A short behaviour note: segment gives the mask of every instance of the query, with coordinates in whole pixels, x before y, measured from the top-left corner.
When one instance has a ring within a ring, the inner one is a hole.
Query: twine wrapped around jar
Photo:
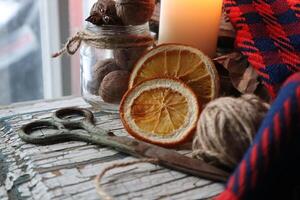
[[[83,42],[84,42],[91,46],[95,48],[104,49],[122,49],[126,48],[147,47],[152,46],[154,43],[154,38],[149,35],[142,36],[140,35],[127,35],[125,38],[124,35],[117,36],[119,35],[110,36],[91,32],[87,30],[83,30],[78,32],[72,37],[70,38],[69,39],[66,44],[61,50],[51,56],[54,58],[58,57],[65,53],[67,53],[70,55],[74,55],[80,47],[82,43]]]

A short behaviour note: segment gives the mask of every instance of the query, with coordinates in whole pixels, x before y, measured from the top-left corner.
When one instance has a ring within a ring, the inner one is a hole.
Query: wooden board
[[[58,108],[73,106],[90,107],[80,98],[69,98],[53,101],[45,101],[23,104],[17,104],[0,108],[0,200],[15,199],[31,199],[56,200],[60,199],[69,200],[73,199],[80,200],[95,200],[100,198],[95,191],[94,178],[103,169],[111,164],[136,159],[110,149],[78,142],[70,142],[49,146],[38,146],[27,144],[20,140],[16,133],[19,127],[29,122],[36,120],[50,117],[52,112]],[[223,189],[223,185],[162,168],[162,167],[150,164],[140,164],[110,171],[105,177],[102,182],[106,191],[116,199],[182,199],[186,200],[195,199],[208,199],[220,193]],[[126,135],[118,116],[119,115],[97,112],[96,111],[97,125],[103,128],[112,130],[118,135]],[[189,153],[186,151],[180,151],[183,153]]]

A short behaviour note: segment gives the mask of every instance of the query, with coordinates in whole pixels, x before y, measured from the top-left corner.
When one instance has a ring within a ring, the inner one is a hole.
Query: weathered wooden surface
[[[57,108],[73,106],[89,107],[81,98],[71,98],[54,101],[20,104],[0,108],[0,200],[13,199],[37,199],[50,200],[67,199],[65,200],[77,199],[88,200],[99,199],[94,186],[94,178],[100,171],[111,164],[136,159],[106,148],[78,142],[70,142],[49,146],[38,146],[26,144],[19,139],[16,132],[21,125],[39,119],[50,117],[52,112]],[[102,182],[106,191],[117,199],[207,199],[216,195],[223,190],[223,185],[194,177],[166,169],[150,164],[140,164],[120,169],[113,170],[107,174]],[[117,115],[98,112],[96,112],[97,124],[103,128],[112,130],[118,135],[122,135],[126,134]]]

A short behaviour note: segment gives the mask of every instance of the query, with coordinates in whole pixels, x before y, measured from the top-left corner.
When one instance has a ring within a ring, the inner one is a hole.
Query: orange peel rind
[[[120,109],[120,117],[125,128],[129,134],[138,139],[154,144],[166,147],[175,147],[186,142],[193,136],[194,132],[200,112],[200,108],[197,97],[193,91],[186,84],[179,80],[170,78],[159,78],[147,80],[131,88],[124,96],[121,102]]]
[[[215,66],[211,59],[199,50],[190,46],[178,44],[164,44],[156,47],[144,54],[137,62],[131,74],[129,82],[129,89],[140,83],[148,79],[157,78],[162,76],[180,79],[190,87],[191,87],[201,103],[205,104],[217,97],[219,93],[219,77]]]

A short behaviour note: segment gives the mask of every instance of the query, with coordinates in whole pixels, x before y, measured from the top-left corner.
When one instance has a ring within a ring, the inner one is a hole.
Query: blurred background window
[[[0,105],[32,100],[56,98],[69,95],[80,95],[79,78],[79,58],[78,54],[73,57],[64,56],[58,59],[52,59],[51,54],[61,48],[70,35],[81,29],[91,6],[97,0],[0,0]]]

